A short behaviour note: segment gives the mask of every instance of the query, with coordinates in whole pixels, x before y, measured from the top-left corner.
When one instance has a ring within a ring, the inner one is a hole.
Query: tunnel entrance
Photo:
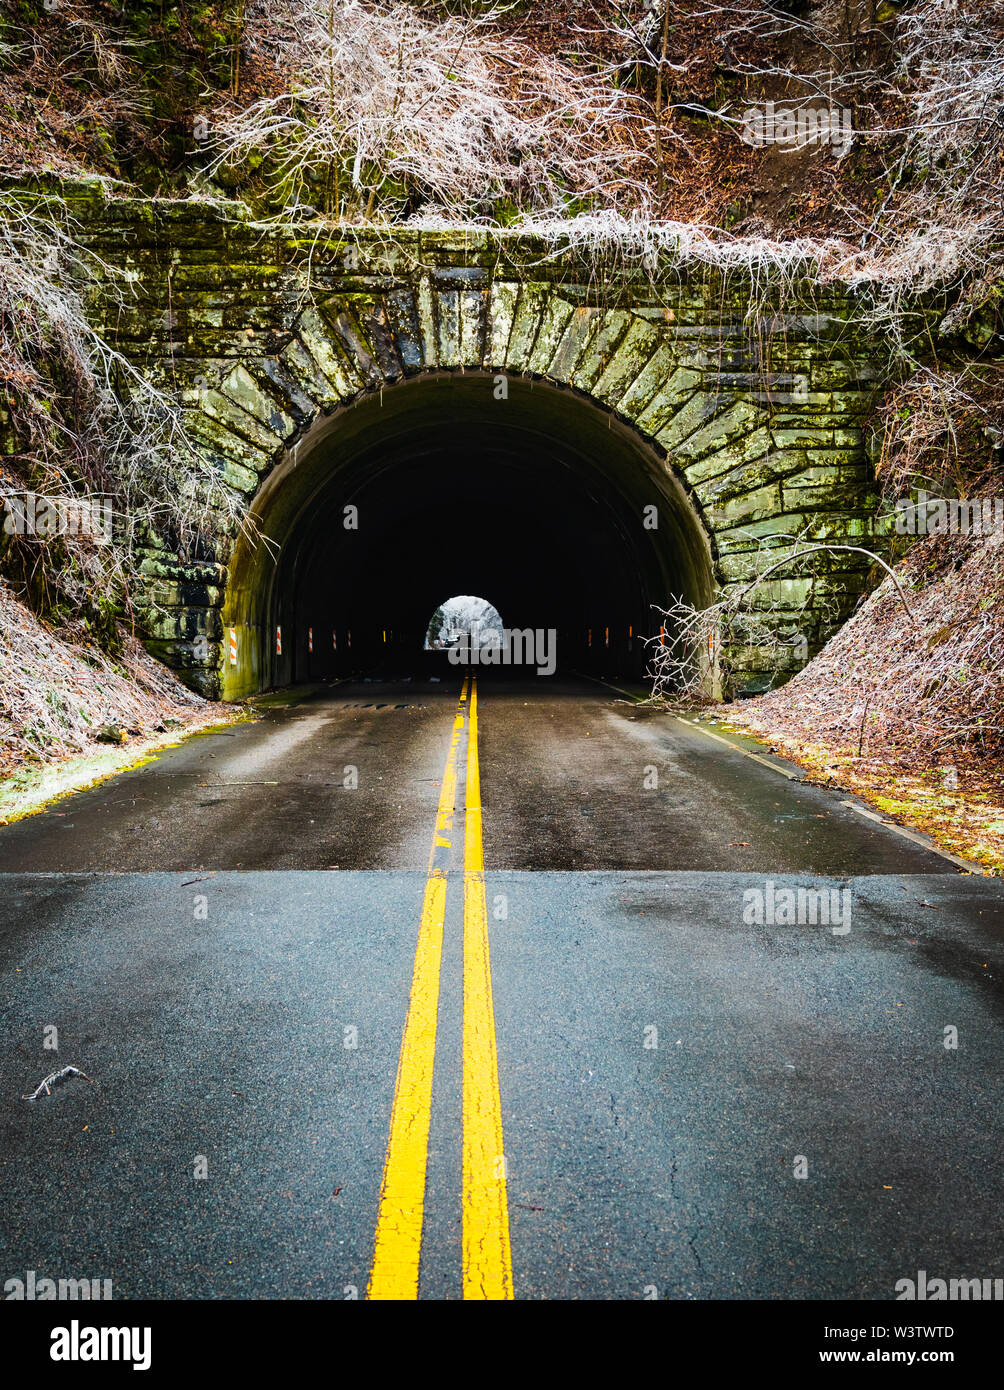
[[[224,698],[238,698],[264,689],[382,668],[409,675],[421,661],[431,617],[447,594],[489,594],[510,628],[553,630],[558,669],[640,676],[648,661],[642,638],[660,628],[652,607],[678,595],[701,607],[711,601],[714,587],[711,550],[696,510],[667,463],[629,426],[578,392],[522,378],[509,380],[500,398],[499,378],[479,373],[440,373],[417,377],[370,395],[316,423],[267,478],[251,509],[267,544],[240,539],[233,555],[223,620],[234,636],[223,682]]]

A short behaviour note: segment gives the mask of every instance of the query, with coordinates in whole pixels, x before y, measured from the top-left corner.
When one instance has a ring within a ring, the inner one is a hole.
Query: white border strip
[[[840,804],[931,853],[946,860],[966,873],[983,877],[991,876],[979,863],[970,861],[941,848],[928,837],[901,826],[862,804],[849,799],[841,799]],[[670,717],[691,727],[717,742],[789,780],[816,786],[820,784],[810,783],[797,771],[792,771],[711,731],[695,721],[676,714]],[[579,673],[584,677],[618,692],[637,704],[639,700],[629,692],[598,678]],[[839,788],[819,787],[820,790],[837,792]]]

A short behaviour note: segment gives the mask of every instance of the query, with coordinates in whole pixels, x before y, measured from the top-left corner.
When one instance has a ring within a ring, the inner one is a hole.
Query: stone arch
[[[751,342],[747,324],[712,307],[704,285],[682,282],[670,302],[599,302],[591,286],[520,277],[490,258],[440,244],[433,264],[391,257],[391,266],[341,278],[340,288],[297,307],[263,346],[250,333],[240,351],[212,364],[188,393],[193,435],[256,516],[262,516],[320,445],[342,448],[358,413],[416,381],[480,378],[503,389],[553,391],[605,415],[611,435],[629,438],[637,456],[657,461],[662,485],[672,493],[671,517],[706,551],[706,580],[691,589],[706,601],[719,589],[746,582],[757,569],[757,535],[789,526],[836,538],[862,534],[869,508],[868,464],[861,442],[861,414],[869,397],[862,363],[842,352],[827,315],[803,315],[771,325],[784,339],[784,352],[763,351]],[[235,680],[229,660],[229,629],[262,620],[236,598],[253,567],[244,544],[221,543],[212,558],[173,567],[169,558],[153,564],[164,618],[154,621],[154,644],[206,694],[247,694],[246,679]],[[864,584],[860,563],[783,580],[777,587],[778,621],[834,591],[845,608]],[[757,652],[748,653],[749,668],[757,675]],[[268,679],[260,668],[252,683]],[[193,650],[201,635],[203,656]]]
[[[361,397],[316,422],[270,473],[252,503],[252,514],[272,546],[242,540],[232,556],[222,620],[238,641],[239,661],[224,668],[222,694],[232,699],[262,688],[341,672],[381,656],[379,638],[418,653],[430,612],[445,591],[484,592],[514,627],[542,627],[558,631],[565,664],[590,665],[590,651],[639,670],[645,665],[641,637],[652,630],[651,604],[675,591],[699,605],[709,603],[716,585],[711,545],[682,485],[635,433],[579,393],[514,377],[506,400],[497,400],[495,376],[484,372],[423,372]],[[272,642],[277,628],[283,633],[281,653]]]

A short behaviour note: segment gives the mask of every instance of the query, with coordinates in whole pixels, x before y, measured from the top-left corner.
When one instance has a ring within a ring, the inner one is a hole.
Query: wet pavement
[[[0,832],[0,872],[150,871],[156,869],[424,869],[445,747],[460,683],[451,684],[408,682],[340,686],[265,709],[262,721],[192,738],[141,766]],[[487,867],[536,870],[637,869],[821,873],[956,872],[949,862],[875,825],[842,805],[840,795],[788,780],[679,719],[637,706],[600,684],[579,680],[491,683],[481,676],[485,714],[481,730]]]
[[[1002,1277],[998,1238],[1002,889],[843,806],[840,794],[804,785],[679,721],[639,709],[598,685],[573,681],[479,684],[479,719],[486,892],[514,1290],[516,1298],[891,1298],[901,1277]],[[112,1277],[117,1297],[365,1297],[432,831],[460,683],[341,686],[269,708],[261,722],[194,739],[0,834],[0,1244],[6,1276]],[[420,1285],[421,1298],[461,1297],[464,874],[447,877]],[[839,923],[796,925],[749,908],[797,888],[847,894]],[[19,1097],[68,1062],[85,1070],[33,1103]],[[58,1028],[58,1052],[44,1047],[47,1026]]]

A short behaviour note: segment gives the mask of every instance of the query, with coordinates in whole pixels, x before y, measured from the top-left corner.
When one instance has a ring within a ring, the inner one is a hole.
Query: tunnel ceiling
[[[351,630],[354,660],[371,658],[389,631],[396,647],[420,649],[432,610],[453,593],[479,593],[497,608],[507,626],[556,628],[568,651],[610,627],[618,639],[654,629],[651,605],[676,594],[707,603],[712,588],[710,554],[695,513],[679,484],[638,436],[580,395],[537,383],[511,381],[507,399],[495,399],[495,378],[475,373],[421,378],[371,397],[323,422],[273,474],[258,500],[260,525],[272,542],[234,566],[232,617],[263,634],[261,683],[271,685],[322,673],[331,666],[330,629]],[[273,650],[270,633],[278,625],[286,636],[281,658]],[[358,528],[345,527],[346,507],[356,508]],[[318,633],[313,655],[306,650],[310,628]]]

